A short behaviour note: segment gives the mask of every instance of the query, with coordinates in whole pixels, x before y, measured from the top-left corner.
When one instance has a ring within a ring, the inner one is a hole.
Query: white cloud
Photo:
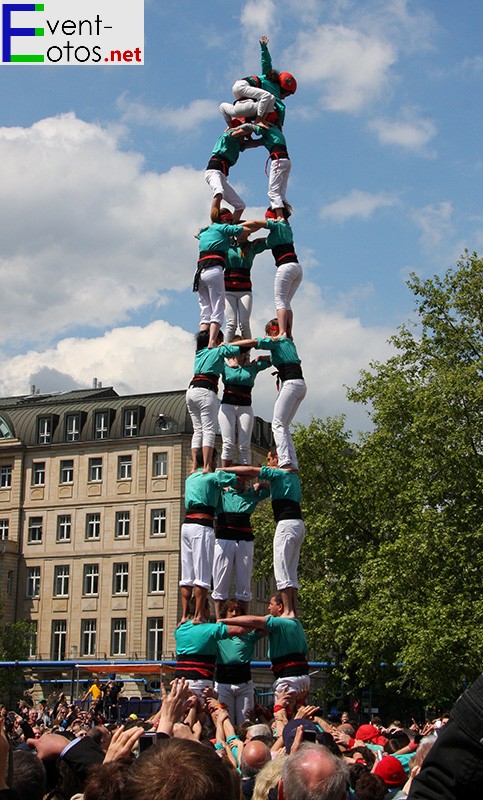
[[[241,11],[240,19],[244,34],[248,40],[255,38],[258,39],[263,35],[267,35],[274,30],[274,24],[277,18],[275,0],[247,0]]]
[[[210,196],[201,173],[192,169],[174,167],[164,174],[144,171],[141,155],[120,151],[118,141],[119,132],[81,121],[73,113],[39,121],[29,128],[0,128],[0,161],[3,165],[0,186],[0,212],[2,220],[2,244],[0,254],[0,274],[2,289],[2,340],[39,341],[43,338],[82,326],[106,327],[127,319],[127,314],[148,304],[166,303],[166,290],[180,291],[190,287],[197,251],[194,232],[203,221]]]
[[[160,320],[143,326],[130,326],[112,329],[101,336],[89,339],[65,338],[52,348],[34,350],[3,361],[0,383],[0,396],[27,394],[33,382],[41,392],[91,386],[95,376],[106,386],[111,385],[122,395],[143,392],[178,390],[187,387],[192,373],[194,346],[192,334]],[[321,417],[347,413],[350,427],[357,429],[367,427],[364,411],[346,402],[344,384],[355,385],[359,369],[367,366],[371,359],[385,359],[390,351],[386,341],[392,331],[387,329],[364,327],[358,319],[327,308],[316,285],[305,279],[294,301],[296,341],[308,387],[308,393],[297,417],[297,421],[308,422],[310,416]],[[273,272],[262,267],[255,277],[257,284],[256,306],[252,321],[252,332],[261,332],[266,320],[273,315],[272,300]],[[257,381],[254,393],[254,408],[257,415],[270,420],[276,395],[275,381],[268,370]]]
[[[192,131],[201,122],[218,117],[219,113],[218,103],[212,100],[206,99],[194,100],[185,107],[156,109],[136,101],[130,101],[124,93],[117,99],[117,107],[121,111],[122,121],[131,125],[143,125],[155,127],[159,130]]]
[[[355,28],[343,25],[326,24],[308,32],[304,32],[299,35],[296,45],[289,51],[287,62],[298,80],[307,84],[320,93],[323,106],[329,110],[353,112],[359,111],[379,97],[389,80],[390,69],[397,59],[396,50],[390,42],[370,34],[366,34]]]
[[[421,231],[423,244],[430,249],[437,247],[447,240],[453,233],[453,224],[452,220],[453,208],[451,201],[444,201],[436,205],[428,205],[422,208],[415,210],[412,214],[412,219]]]
[[[437,128],[430,119],[417,118],[413,109],[403,109],[400,120],[391,120],[380,118],[368,122],[368,128],[376,133],[378,139],[381,144],[399,146],[405,149],[418,152],[427,156],[435,156],[434,151],[427,151],[426,146],[437,133]]]
[[[397,202],[396,198],[383,192],[374,194],[360,190],[355,189],[347,195],[323,207],[320,212],[321,219],[329,219],[336,222],[344,222],[351,218],[360,218],[366,220],[373,216],[376,211],[382,208],[393,206]]]

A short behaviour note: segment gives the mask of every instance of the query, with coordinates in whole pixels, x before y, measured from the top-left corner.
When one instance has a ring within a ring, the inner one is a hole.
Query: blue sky
[[[230,97],[235,79],[259,71],[259,35],[268,34],[274,66],[292,72],[298,80],[298,92],[287,100],[285,131],[292,163],[288,197],[294,208],[292,226],[305,277],[294,303],[295,339],[304,364],[309,390],[298,419],[346,413],[353,430],[366,426],[364,412],[346,404],[344,385],[355,385],[359,369],[389,354],[388,336],[411,315],[413,300],[404,282],[412,270],[424,278],[454,265],[465,248],[482,252],[482,144],[483,8],[479,2],[308,0],[303,6],[290,0],[237,1],[145,0],[145,66],[2,67],[0,87],[0,206],[3,224],[0,258],[3,297],[0,390],[2,395],[27,393],[34,382],[43,392],[91,385],[93,376],[123,393],[184,388],[192,369],[192,335],[198,324],[196,297],[190,290],[196,255],[195,230],[207,221],[211,197],[203,176],[211,149],[224,124],[217,105]],[[260,216],[267,203],[264,153],[256,149],[242,155],[231,178],[248,204],[248,216]],[[272,311],[273,259],[265,253],[255,260],[253,330],[257,334]],[[275,389],[266,373],[256,391],[257,414],[270,418]]]

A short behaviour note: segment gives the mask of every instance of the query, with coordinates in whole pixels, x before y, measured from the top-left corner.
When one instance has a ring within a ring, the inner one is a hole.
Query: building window
[[[151,536],[166,536],[166,509],[153,509],[151,512]]]
[[[80,414],[74,414],[72,415],[67,415],[66,420],[66,427],[65,440],[69,442],[78,441],[80,437]]]
[[[115,538],[129,538],[130,532],[130,511],[117,511],[115,518]]]
[[[7,595],[12,595],[13,593],[13,582],[14,574],[13,570],[8,570],[7,575],[6,587],[6,591]]]
[[[149,593],[159,593],[164,592],[165,580],[165,561],[153,561],[149,563],[149,580],[148,578]]]
[[[113,595],[126,594],[128,593],[128,587],[129,565],[128,563],[113,563],[113,587],[112,591]]]
[[[85,564],[83,572],[83,594],[87,596],[98,595],[99,571],[99,564]]]
[[[163,644],[163,618],[147,618],[147,659],[152,660],[162,660]]]
[[[12,465],[0,465],[0,488],[10,488],[12,484]]]
[[[111,656],[121,656],[126,655],[127,629],[127,620],[124,618],[114,618],[111,623]]]
[[[27,539],[28,543],[40,543],[42,540],[42,532],[43,522],[42,517],[30,517],[28,527],[28,535]]]
[[[66,620],[53,620],[52,623],[51,650],[51,659],[60,661],[65,659],[66,649],[67,627]]]
[[[110,413],[106,411],[95,412],[94,429],[94,439],[107,439],[110,434]]]
[[[54,567],[54,597],[68,597],[69,593],[69,574],[70,570],[68,565],[58,565]]]
[[[132,475],[132,457],[129,455],[118,456],[118,480],[124,480],[131,479]]]
[[[96,620],[81,620],[81,656],[96,656],[96,641],[97,625]]]
[[[70,459],[66,460],[62,460],[60,463],[60,476],[59,480],[60,484],[72,484],[74,479],[74,461]]]
[[[98,482],[102,481],[102,458],[90,458],[88,470],[89,476],[88,480],[91,482]]]
[[[123,418],[123,437],[132,437],[138,435],[139,429],[139,409],[128,409],[124,411]]]
[[[86,540],[100,540],[100,535],[101,517],[100,513],[88,513],[86,516],[86,531],[85,536]]]
[[[52,417],[40,417],[38,420],[38,444],[50,444],[52,437]]]
[[[71,515],[59,515],[57,518],[57,533],[56,537],[58,542],[70,542],[71,536]]]
[[[35,658],[37,654],[37,637],[38,625],[37,621],[30,621],[29,646],[29,658]]]
[[[7,540],[9,535],[9,519],[0,519],[0,540]]]
[[[40,592],[41,570],[40,566],[36,566],[32,567],[28,567],[27,570],[26,595],[29,598],[37,598],[40,596]]]
[[[34,462],[32,469],[32,485],[37,486],[41,486],[45,485],[45,462],[44,461],[40,462]]]
[[[159,452],[153,454],[153,478],[167,478],[167,452]]]

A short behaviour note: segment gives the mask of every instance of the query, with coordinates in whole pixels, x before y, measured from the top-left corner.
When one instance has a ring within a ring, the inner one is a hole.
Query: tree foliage
[[[391,340],[395,353],[384,363],[373,362],[360,376],[357,386],[348,392],[351,401],[366,404],[374,428],[354,441],[341,419],[315,420],[296,429],[295,440],[300,463],[307,534],[300,565],[300,600],[304,624],[311,643],[321,657],[331,653],[339,675],[354,685],[388,685],[435,704],[448,703],[481,672],[483,648],[483,523],[482,512],[483,406],[483,262],[474,254],[467,256],[443,277],[422,281],[413,274],[408,284],[416,299],[414,323],[401,326]]]
[[[12,623],[1,624],[2,610],[1,599],[0,602],[0,661],[15,661],[26,660],[29,654],[32,632],[32,624],[26,621],[19,621]],[[23,670],[9,667],[0,669],[0,702],[9,703],[16,700],[23,694],[24,686],[24,675]]]

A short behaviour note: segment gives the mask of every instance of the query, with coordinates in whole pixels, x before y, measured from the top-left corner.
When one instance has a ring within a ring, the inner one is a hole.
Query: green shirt
[[[212,152],[212,156],[220,156],[228,161],[229,165],[234,165],[238,159],[239,155],[245,148],[245,144],[242,138],[233,136],[231,132],[224,132],[219,137],[216,142]]]
[[[201,655],[216,656],[218,641],[228,637],[228,628],[226,624],[220,622],[215,624],[209,623],[194,624],[189,620],[178,627],[175,632],[176,648],[176,652],[177,656],[184,655],[192,655],[197,654]]]
[[[287,337],[283,337],[275,341],[269,337],[259,337],[254,349],[270,350],[272,365],[277,366],[285,364],[301,363],[297,353],[295,345],[293,341]]]
[[[225,363],[225,358],[234,357],[240,355],[240,348],[236,345],[232,345],[223,343],[218,346],[213,348],[206,347],[196,351],[194,361],[194,375],[205,374],[212,374],[219,375],[222,373]]]
[[[286,617],[276,617],[269,615],[266,619],[265,627],[268,632],[269,641],[268,652],[269,659],[277,659],[291,653],[301,653],[306,654],[308,651],[308,646],[303,628],[299,620]]]
[[[300,504],[301,502],[301,487],[298,473],[287,470],[262,466],[260,472],[260,481],[267,480],[270,482],[270,494],[272,500],[285,499],[291,500]]]
[[[224,664],[236,664],[247,663],[252,660],[255,647],[257,643],[263,635],[260,631],[253,631],[243,635],[240,637],[236,636],[226,639],[217,642],[217,662]]]
[[[200,245],[200,252],[220,251],[226,253],[229,251],[231,237],[240,235],[244,229],[240,226],[214,222],[212,224],[201,229],[197,235]]]
[[[235,474],[226,472],[222,470],[212,473],[203,473],[201,468],[189,475],[185,483],[185,506],[187,510],[201,506],[209,506],[215,508],[218,503],[222,489],[226,486],[231,486],[236,487],[237,483],[237,478]]]
[[[239,386],[243,386],[253,388],[255,380],[259,372],[271,367],[270,361],[254,361],[247,365],[233,367],[225,363],[224,364],[221,375],[224,384],[231,384]]]

